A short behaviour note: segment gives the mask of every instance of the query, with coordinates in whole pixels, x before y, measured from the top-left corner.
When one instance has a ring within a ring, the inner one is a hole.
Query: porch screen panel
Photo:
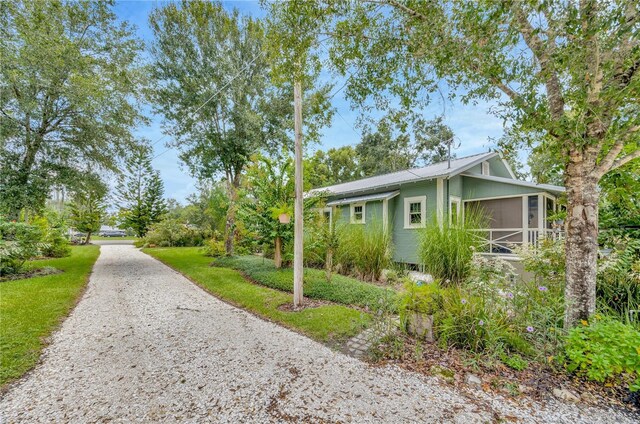
[[[465,213],[474,210],[480,211],[485,217],[488,229],[491,229],[490,235],[493,253],[507,253],[511,252],[511,247],[515,244],[521,244],[523,240],[522,225],[522,197],[515,197],[513,198],[506,198],[465,202]]]

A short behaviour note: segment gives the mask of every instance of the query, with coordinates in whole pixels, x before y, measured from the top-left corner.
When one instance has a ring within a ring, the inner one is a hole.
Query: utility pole
[[[294,307],[301,305],[303,301],[303,165],[302,158],[303,154],[302,145],[302,91],[300,78],[296,78],[294,82],[294,121],[295,143],[295,194],[294,227],[294,288],[293,299]]]

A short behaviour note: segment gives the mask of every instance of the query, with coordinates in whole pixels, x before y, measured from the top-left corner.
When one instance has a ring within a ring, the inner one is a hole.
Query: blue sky
[[[457,101],[438,100],[425,110],[425,117],[429,119],[444,114],[444,122],[452,128],[461,146],[455,151],[458,156],[482,152],[493,146],[489,138],[498,139],[503,133],[502,121],[488,112],[492,105],[484,102],[465,105]],[[163,153],[153,161],[154,167],[159,170],[163,179],[167,196],[183,202],[188,195],[196,191],[195,181],[181,165],[175,150],[168,150],[164,143],[170,138],[166,137],[154,146],[156,155]],[[341,91],[332,100],[333,105],[337,110],[331,125],[324,129],[321,145],[314,148],[326,149],[346,145],[356,145],[359,141],[359,130],[354,126],[361,112],[352,108]],[[154,37],[148,25],[148,14],[156,7],[161,7],[166,1],[150,0],[152,1],[131,0],[116,2],[115,11],[119,19],[128,21],[137,27],[138,35],[149,45]],[[161,125],[162,117],[153,114],[150,108],[144,108],[150,120],[150,125],[138,128],[135,132],[137,136],[146,138],[154,142],[163,136]],[[223,5],[230,9],[236,8],[243,14],[259,17],[265,15],[257,1],[245,0],[243,1],[223,1]],[[343,82],[326,74],[326,78],[332,78],[338,88]]]

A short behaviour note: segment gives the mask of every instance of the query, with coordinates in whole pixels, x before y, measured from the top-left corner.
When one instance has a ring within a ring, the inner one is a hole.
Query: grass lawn
[[[92,234],[91,238],[92,242],[94,240],[138,240],[138,238],[134,236],[129,236],[113,237],[93,236]]]
[[[197,247],[175,247],[173,248],[162,248],[144,249],[143,251],[182,273],[213,294],[226,301],[295,330],[317,340],[331,344],[337,344],[358,333],[370,321],[370,315],[342,305],[326,305],[314,308],[309,308],[298,312],[282,311],[278,307],[292,302],[292,294],[248,282],[237,270],[210,266],[212,258],[204,256]]]
[[[392,298],[397,295],[395,291],[374,284],[366,283],[356,279],[334,273],[331,282],[328,282],[324,271],[319,269],[305,268],[304,273],[304,295],[310,298],[326,300],[347,305],[353,305],[361,307],[376,307],[381,298]],[[276,269],[272,260],[256,256],[238,256],[213,259],[213,265],[239,270],[247,276],[263,285],[280,290],[293,292],[293,268]]]
[[[19,377],[35,365],[39,357],[45,338],[51,334],[70,311],[81,293],[94,263],[99,255],[99,246],[73,246],[70,257],[55,259],[32,261],[29,266],[37,267],[50,266],[64,271],[63,273],[12,281],[0,282],[0,386]]]

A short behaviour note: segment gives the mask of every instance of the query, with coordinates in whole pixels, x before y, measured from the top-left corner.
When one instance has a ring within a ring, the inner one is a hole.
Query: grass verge
[[[335,345],[358,333],[370,320],[370,315],[342,305],[324,305],[295,312],[279,310],[279,307],[292,302],[291,294],[249,282],[237,270],[211,266],[211,258],[203,256],[198,247],[174,247],[172,248],[163,248],[143,249],[145,253],[149,254],[188,277],[206,290],[221,299],[322,342]]]
[[[1,282],[0,289],[0,386],[17,379],[36,364],[46,339],[57,327],[65,316],[70,312],[82,292],[92,268],[99,254],[99,246],[73,246],[70,257],[29,262],[28,266],[40,268],[46,265],[64,271],[58,274]]]
[[[381,299],[395,296],[397,292],[373,284],[365,283],[356,279],[336,274],[332,276],[331,283],[326,280],[325,271],[311,268],[304,268],[304,295],[310,298],[330,301],[342,304],[363,307],[375,308]],[[240,271],[250,278],[265,286],[288,292],[293,292],[293,268],[286,268],[276,269],[272,260],[255,256],[240,256],[214,259],[213,265],[235,269]]]
[[[94,240],[138,240],[138,238],[134,236],[128,236],[114,237],[94,236],[92,234],[91,238],[92,242]]]

